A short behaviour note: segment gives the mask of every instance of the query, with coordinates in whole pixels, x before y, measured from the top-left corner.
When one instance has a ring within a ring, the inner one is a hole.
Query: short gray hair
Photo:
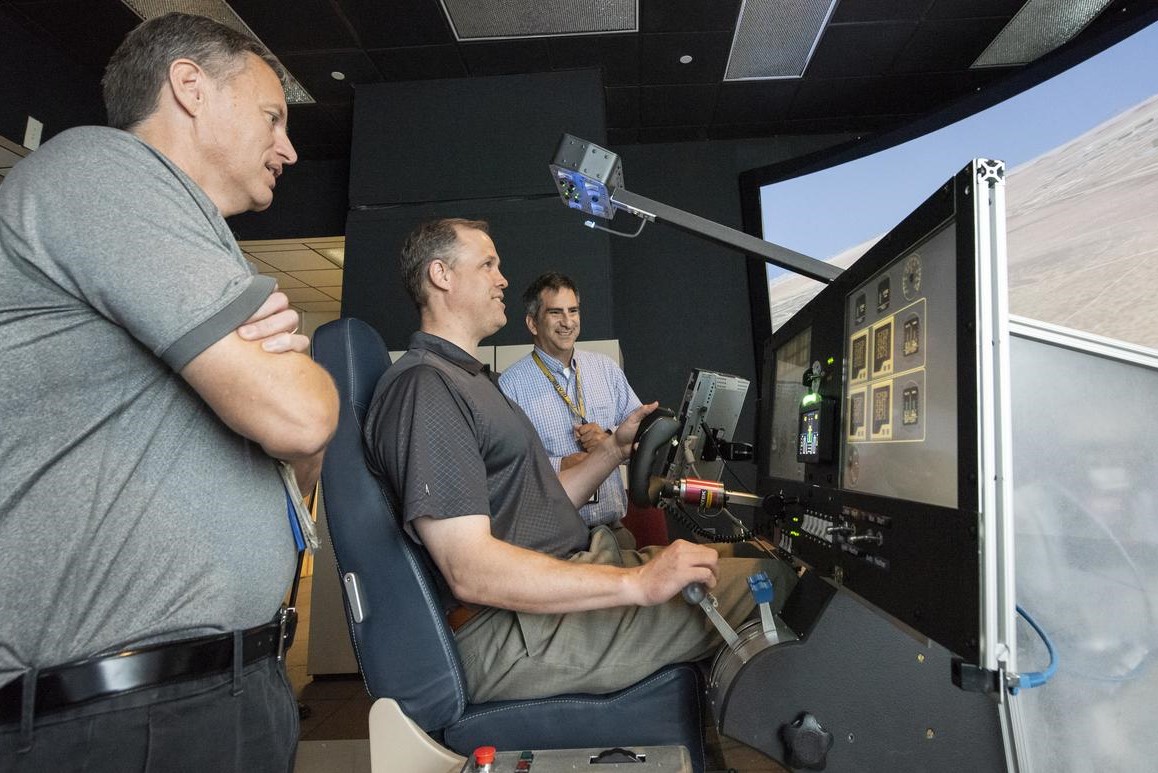
[[[102,79],[103,93],[109,126],[129,130],[152,115],[157,108],[162,87],[168,77],[169,66],[177,59],[187,58],[196,63],[215,79],[228,80],[244,68],[245,54],[252,53],[269,65],[284,85],[285,72],[273,54],[259,41],[206,17],[179,13],[171,13],[143,22],[130,32],[111,57]]]

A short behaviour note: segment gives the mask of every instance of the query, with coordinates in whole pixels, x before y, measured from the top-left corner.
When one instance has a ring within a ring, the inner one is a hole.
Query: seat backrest
[[[389,365],[389,354],[379,334],[367,324],[355,318],[342,318],[319,327],[313,339],[314,357],[335,379],[340,399],[339,425],[326,453],[322,473],[322,489],[330,534],[343,589],[346,614],[357,659],[368,691],[372,696],[394,698],[412,720],[428,731],[440,729],[458,720],[467,705],[464,675],[425,551],[404,533],[387,492],[366,466],[362,434],[363,422],[378,380]]]

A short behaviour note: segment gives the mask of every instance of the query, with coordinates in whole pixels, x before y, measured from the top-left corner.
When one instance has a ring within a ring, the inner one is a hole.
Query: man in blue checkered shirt
[[[498,382],[503,392],[521,407],[533,423],[557,472],[579,463],[595,445],[642,404],[617,363],[601,354],[574,348],[580,332],[580,302],[578,289],[570,278],[554,271],[539,276],[522,295],[526,311],[525,321],[536,348],[505,371]],[[620,522],[627,508],[626,492],[618,471],[614,471],[600,486],[594,498],[579,509],[587,526],[609,525],[623,548],[635,549],[634,537]]]

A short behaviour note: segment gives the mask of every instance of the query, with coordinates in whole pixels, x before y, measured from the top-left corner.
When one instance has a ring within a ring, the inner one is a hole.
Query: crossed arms
[[[310,340],[297,332],[298,316],[282,292],[274,292],[238,330],[230,333],[201,352],[182,369],[180,373],[225,424],[239,434],[258,443],[269,456],[288,462],[293,467],[301,491],[308,491],[318,480],[324,449],[336,427],[338,411],[337,393],[329,375],[306,354]]]

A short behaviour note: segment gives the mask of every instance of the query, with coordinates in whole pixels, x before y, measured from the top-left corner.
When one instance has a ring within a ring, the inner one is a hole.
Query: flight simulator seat
[[[320,326],[313,339],[314,358],[333,375],[340,397],[339,426],[326,454],[322,472],[322,490],[352,643],[367,690],[376,699],[392,699],[407,719],[447,748],[467,757],[475,747],[487,745],[503,750],[570,749],[684,745],[697,773],[704,769],[702,690],[698,668],[690,664],[672,664],[624,690],[605,695],[572,694],[540,699],[471,704],[456,646],[436,591],[433,563],[423,548],[404,533],[388,497],[364,462],[362,425],[377,382],[391,361],[379,333],[359,319],[343,318]],[[379,768],[375,750],[375,710],[387,700],[377,700],[370,716],[372,766]]]

